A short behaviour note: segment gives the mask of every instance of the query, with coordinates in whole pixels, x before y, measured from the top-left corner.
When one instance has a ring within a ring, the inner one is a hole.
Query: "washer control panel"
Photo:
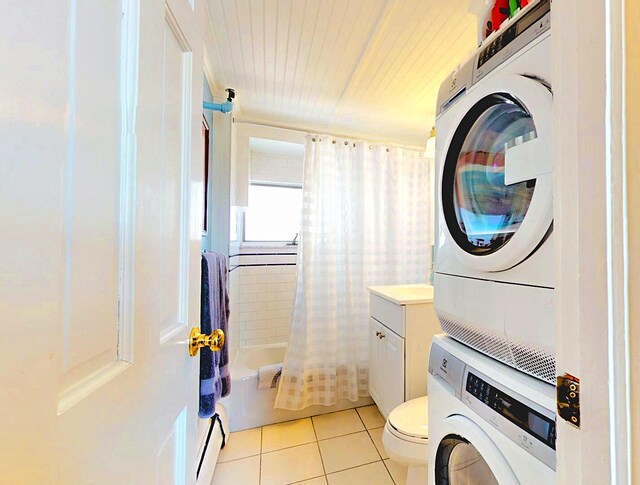
[[[555,413],[540,406],[510,390],[506,389],[498,383],[467,365],[465,372],[461,401],[474,411],[481,417],[526,451],[534,456],[551,468],[555,470],[556,458],[555,448],[556,432]]]
[[[466,391],[494,412],[504,417],[555,451],[556,425],[555,420],[542,414],[511,395],[493,386],[475,374],[471,371],[467,373]]]

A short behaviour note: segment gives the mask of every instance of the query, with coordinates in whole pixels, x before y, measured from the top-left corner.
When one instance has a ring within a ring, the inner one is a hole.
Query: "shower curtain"
[[[430,265],[432,237],[431,205],[431,161],[418,152],[323,136],[308,135],[306,141],[304,168],[303,209],[297,264],[298,272],[292,331],[275,404],[276,408],[299,410],[310,405],[331,405],[344,398],[354,401],[368,395],[369,344],[368,333],[368,286],[419,283],[426,282]]]

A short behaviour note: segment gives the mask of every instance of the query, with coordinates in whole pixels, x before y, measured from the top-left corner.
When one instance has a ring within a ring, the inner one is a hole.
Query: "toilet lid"
[[[425,396],[419,398],[415,398],[400,405],[390,412],[388,420],[390,424],[400,433],[413,437],[425,439],[428,438],[428,398]]]

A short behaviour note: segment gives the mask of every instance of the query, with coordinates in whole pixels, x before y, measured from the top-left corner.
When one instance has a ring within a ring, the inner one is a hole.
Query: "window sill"
[[[293,249],[297,252],[298,245],[287,245],[287,243],[279,242],[244,242],[240,244],[240,248],[241,252],[244,250],[260,249],[279,250],[286,250],[290,253]]]

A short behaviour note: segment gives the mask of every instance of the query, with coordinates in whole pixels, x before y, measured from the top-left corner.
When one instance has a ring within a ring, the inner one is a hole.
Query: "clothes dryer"
[[[435,305],[443,330],[456,339],[507,364],[548,382],[555,382],[553,207],[550,23],[550,0],[541,0],[532,3],[488,38],[470,60],[444,82],[439,90],[436,135],[437,192],[439,212],[436,235]]]

